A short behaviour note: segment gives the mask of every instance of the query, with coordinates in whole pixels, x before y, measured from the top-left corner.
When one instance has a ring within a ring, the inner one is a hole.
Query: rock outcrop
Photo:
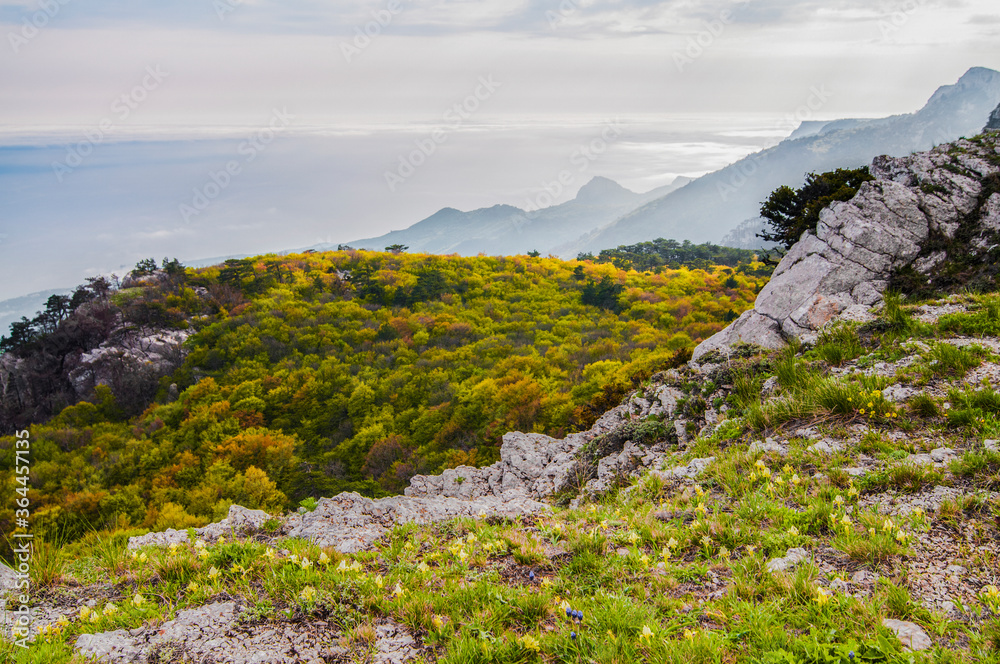
[[[336,548],[340,553],[355,553],[366,549],[377,539],[385,534],[398,524],[413,523],[424,524],[464,517],[484,518],[493,517],[513,518],[548,511],[550,506],[521,495],[512,495],[501,497],[487,496],[470,500],[451,497],[418,498],[405,496],[397,496],[374,500],[355,493],[343,493],[331,498],[322,498],[314,511],[290,515],[285,522],[286,535],[310,540],[320,546]]]
[[[1000,104],[991,114],[986,126],[984,128],[984,132],[989,131],[1000,131]]]
[[[261,529],[271,517],[265,512],[261,510],[251,510],[238,505],[231,505],[226,519],[195,530],[196,536],[209,542],[217,540],[221,536],[231,537],[245,535]],[[188,531],[168,529],[162,532],[153,532],[140,536],[130,537],[128,544],[128,549],[136,549],[146,546],[169,546],[175,544],[181,544],[189,541]]]
[[[240,606],[233,602],[219,602],[192,609],[178,611],[176,618],[160,625],[144,626],[131,631],[119,630],[79,636],[75,644],[76,651],[81,655],[112,664],[154,661],[192,661],[225,664],[267,663],[271,664],[316,663],[335,661],[354,661],[348,649],[329,638],[329,626],[326,622],[303,623],[281,623],[262,629],[253,624],[240,620]],[[421,649],[405,627],[387,618],[375,628],[373,648],[366,660],[381,664],[390,664],[412,660],[420,655]]]
[[[639,435],[635,425],[651,415],[669,419],[678,416],[677,407],[684,394],[665,384],[653,384],[646,395],[637,395],[604,415],[587,431],[556,439],[541,434],[507,433],[503,439],[500,461],[486,468],[458,467],[434,476],[414,476],[404,495],[372,500],[353,492],[319,500],[316,510],[292,514],[274,520],[286,536],[303,538],[344,553],[355,553],[366,549],[398,524],[411,523],[427,524],[463,517],[486,518],[490,517],[513,518],[546,512],[551,508],[543,500],[564,491],[597,495],[614,488],[624,479],[652,469],[664,480],[692,479],[702,472],[714,459],[696,459],[688,464],[664,470],[670,444],[662,441],[648,447],[634,441]],[[271,517],[264,512],[232,505],[226,519],[195,530],[196,537],[212,543],[220,537],[242,537],[260,531]],[[130,538],[128,547],[133,550],[148,546],[167,546],[189,542],[188,532],[170,529]],[[593,464],[581,460],[581,451],[600,437],[603,442],[591,453]]]
[[[974,140],[962,140],[904,158],[876,157],[871,168],[876,180],[863,184],[852,201],[835,203],[822,211],[816,233],[806,232],[779,264],[767,286],[760,292],[753,309],[696,348],[693,359],[697,362],[713,351],[722,352],[739,342],[780,349],[790,337],[809,339],[835,318],[868,320],[871,308],[879,304],[892,276],[904,270],[929,277],[957,253],[991,251],[1000,223],[1000,193],[995,192],[1000,163],[995,134],[989,134]],[[965,241],[957,242],[960,229]]]
[[[148,334],[130,334],[103,343],[98,347],[80,355],[74,368],[69,372],[68,377],[78,397],[82,399],[90,395],[97,385],[110,385],[123,370],[129,369],[144,372],[156,377],[167,375],[181,364],[184,356],[183,344],[192,332],[188,330],[157,330]]]
[[[525,497],[540,499],[562,491],[573,479],[572,474],[576,466],[576,456],[582,447],[597,436],[610,431],[628,419],[626,409],[619,407],[603,415],[588,432],[570,434],[560,441],[541,434],[508,433],[503,436],[500,461],[484,468],[461,466],[436,476],[415,476],[405,491],[405,496],[418,497],[437,496],[470,499],[491,496],[501,498]]]

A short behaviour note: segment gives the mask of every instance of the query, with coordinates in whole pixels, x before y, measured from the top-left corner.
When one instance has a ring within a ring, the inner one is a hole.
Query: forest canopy
[[[148,310],[162,313],[171,326],[191,329],[182,365],[154,385],[155,399],[136,416],[119,406],[114,386],[97,386],[91,398],[67,407],[46,422],[30,426],[32,445],[31,493],[36,533],[77,538],[91,528],[131,525],[157,529],[196,526],[224,516],[231,503],[272,510],[285,509],[304,499],[353,490],[372,496],[402,492],[412,475],[463,465],[486,465],[498,458],[502,434],[514,430],[561,435],[586,427],[637,384],[749,307],[767,278],[759,263],[640,272],[605,263],[522,256],[470,258],[347,250],[235,260],[198,270],[172,265],[170,279],[147,278],[137,287],[101,295],[105,308],[124,321]],[[14,437],[0,438],[0,470],[12,470]],[[19,346],[25,358],[46,343],[43,329],[39,328]],[[14,506],[15,475],[2,473],[3,506]],[[14,513],[0,506],[0,527],[10,530]]]

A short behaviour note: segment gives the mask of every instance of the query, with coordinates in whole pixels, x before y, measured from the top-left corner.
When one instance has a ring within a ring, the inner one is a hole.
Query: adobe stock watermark
[[[106,140],[114,131],[117,123],[125,122],[171,74],[162,70],[159,65],[146,67],[142,80],[127,92],[114,99],[110,106],[110,112],[114,115],[104,117],[93,127],[85,131],[82,140],[69,146],[63,160],[52,163],[52,168],[58,182],[62,183],[65,177],[78,167],[94,152],[95,148]]]
[[[723,35],[730,24],[735,20],[737,13],[748,6],[752,0],[742,0],[739,7],[732,9],[723,9],[711,20],[703,20],[701,24],[702,28],[697,34],[688,37],[687,42],[684,47],[676,49],[673,54],[673,60],[678,72],[683,73],[686,68],[704,55]]]
[[[384,7],[370,12],[372,19],[363,25],[354,27],[354,38],[349,41],[341,41],[339,47],[348,65],[366,49],[370,46],[373,41],[387,28],[391,25],[396,16],[404,10],[404,0],[388,0]],[[406,4],[413,0],[405,0]]]
[[[503,84],[489,75],[479,77],[477,86],[470,94],[447,110],[441,117],[446,124],[435,128],[427,135],[414,141],[415,149],[398,156],[395,170],[384,171],[384,178],[390,191],[394,193],[399,186],[403,184],[438,151],[439,147],[447,141],[451,133],[458,129],[479,110],[483,103],[490,99]]]
[[[879,20],[877,24],[883,42],[891,41],[893,35],[905,26],[917,12],[927,4],[927,0],[904,0],[887,9]]]
[[[226,17],[244,4],[246,0],[213,0],[213,7],[217,15],[219,21],[225,21]]]
[[[20,29],[16,32],[8,32],[8,39],[14,53],[18,55],[19,51],[38,35],[42,29],[46,27],[52,19],[58,15],[62,7],[68,4],[72,0],[38,0],[39,9],[29,16],[22,18]]]
[[[546,10],[545,17],[549,25],[550,30],[554,31],[573,14],[579,10],[582,6],[581,0],[561,0],[555,10]]]
[[[190,204],[184,203],[179,204],[179,212],[185,223],[190,223],[192,218],[209,208],[213,201],[221,195],[243,171],[245,165],[255,160],[275,139],[280,132],[289,126],[294,118],[286,109],[273,109],[270,121],[264,126],[250,134],[237,148],[237,154],[241,156],[241,160],[234,159],[229,161],[219,171],[210,171],[204,184],[193,189]]]
[[[11,630],[15,645],[23,649],[29,648],[30,627],[33,616],[32,608],[29,604],[31,584],[30,572],[33,555],[33,535],[29,528],[30,509],[31,503],[29,496],[31,443],[29,431],[25,430],[16,433],[14,456],[14,475],[11,482],[17,487],[13,491],[18,497],[14,499],[15,530],[10,536],[9,540],[14,559],[13,575],[14,582],[13,589],[20,592],[11,597],[17,609],[11,612],[13,616]]]
[[[592,164],[607,152],[610,148],[624,133],[623,124],[620,119],[616,118],[605,125],[601,132],[600,136],[583,144],[570,155],[569,162],[573,168],[560,171],[553,181],[542,182],[542,191],[527,200],[524,208],[526,212],[533,212],[553,205],[558,197],[575,182],[577,177],[589,170]]]
[[[813,119],[816,112],[820,110],[834,94],[824,85],[810,87],[810,94],[804,103],[780,120],[775,126],[775,130],[790,134],[804,122]],[[765,164],[772,154],[772,150],[765,150],[739,162],[727,182],[718,182],[716,186],[719,195],[723,202],[728,202],[729,198],[748,182],[761,168]]]

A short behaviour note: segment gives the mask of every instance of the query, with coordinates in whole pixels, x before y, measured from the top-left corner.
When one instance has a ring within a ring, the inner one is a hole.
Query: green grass
[[[864,349],[857,331],[857,325],[842,323],[825,328],[821,333],[817,344],[811,353],[831,366],[840,366],[849,361],[857,358],[862,354]]]
[[[985,354],[985,350],[977,346],[958,347],[947,343],[936,343],[926,355],[931,373],[936,376],[956,376],[961,377],[971,369],[979,366],[982,362]]]
[[[953,314],[944,315],[940,317],[937,324],[939,330],[946,333],[980,337],[987,336],[1000,336],[1000,298],[995,295],[977,297],[979,308],[971,313]]]

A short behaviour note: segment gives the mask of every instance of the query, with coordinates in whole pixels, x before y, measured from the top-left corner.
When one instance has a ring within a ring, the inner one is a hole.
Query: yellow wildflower
[[[329,565],[331,561],[329,557],[325,552],[321,552],[321,553],[318,559],[319,563],[325,566]]]
[[[212,566],[209,571],[208,575],[211,579],[215,580],[221,576],[221,572],[214,566]]]
[[[530,635],[522,635],[518,640],[522,647],[537,653],[540,651],[540,643],[536,638]]]
[[[648,642],[652,639],[653,635],[652,631],[648,625],[644,625],[640,636],[640,640],[644,640]]]
[[[821,607],[826,605],[830,600],[830,592],[823,588],[817,588],[817,595],[815,600]]]
[[[132,601],[135,607],[140,608],[145,602],[144,598],[140,593],[136,593]]]
[[[788,534],[794,537],[798,536],[800,534],[798,529],[794,526],[793,526],[788,530]]]
[[[306,602],[311,602],[314,598],[316,594],[316,590],[311,586],[307,586],[302,589],[299,596],[302,600]]]
[[[442,618],[438,615],[434,615],[432,619],[432,623],[435,629],[442,630],[445,624]]]

